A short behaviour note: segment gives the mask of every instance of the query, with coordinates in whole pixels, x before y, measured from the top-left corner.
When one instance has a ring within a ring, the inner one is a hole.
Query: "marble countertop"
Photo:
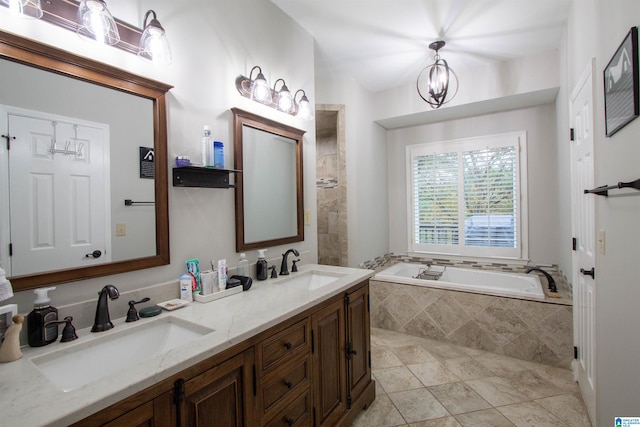
[[[10,363],[0,364],[0,414],[3,426],[65,426],[78,421],[164,379],[239,343],[347,289],[353,285],[372,276],[373,270],[317,265],[305,265],[300,267],[300,272],[287,276],[260,282],[255,280],[250,290],[207,303],[194,302],[183,308],[169,312],[163,310],[162,317],[171,316],[215,330],[190,342],[140,362],[132,362],[132,366],[71,391],[64,392],[46,377],[30,359],[61,350],[69,351],[75,346],[94,340],[101,340],[108,336],[158,318],[143,319],[133,323],[125,323],[124,318],[114,320],[114,330],[93,334],[88,329],[78,330],[79,339],[69,343],[54,343],[44,347],[36,348],[22,347],[23,358]],[[286,283],[291,279],[302,276],[306,270],[338,274],[339,278],[327,285],[311,290],[306,287]]]

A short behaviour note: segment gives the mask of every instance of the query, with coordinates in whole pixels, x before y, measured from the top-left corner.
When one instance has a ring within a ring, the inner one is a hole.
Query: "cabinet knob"
[[[287,350],[290,350],[292,347],[292,343],[290,342],[286,342],[285,341],[284,346]]]
[[[289,389],[291,389],[293,384],[292,383],[291,381],[285,380],[284,381],[285,386]]]

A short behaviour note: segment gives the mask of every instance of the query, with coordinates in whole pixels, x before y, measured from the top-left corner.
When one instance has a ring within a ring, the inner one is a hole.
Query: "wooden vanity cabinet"
[[[355,285],[346,292],[335,296],[247,340],[81,421],[73,426],[200,427],[204,426],[229,427],[249,426],[288,427],[297,426],[349,426],[361,410],[367,408],[375,398],[375,384],[371,381],[370,350],[369,289],[368,280]]]

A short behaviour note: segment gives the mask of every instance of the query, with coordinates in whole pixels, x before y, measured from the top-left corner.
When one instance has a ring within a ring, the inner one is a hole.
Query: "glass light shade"
[[[120,38],[116,23],[108,9],[105,2],[101,0],[82,0],[79,6],[78,11],[79,27],[77,31],[78,35],[82,38],[108,45],[114,45],[120,42]]]
[[[287,87],[283,79],[283,85],[278,93],[277,108],[282,111],[288,113],[293,112],[294,103],[292,94]]]
[[[298,111],[297,116],[307,121],[313,120],[314,117],[313,110],[308,99],[304,93],[303,95],[298,103]]]
[[[140,47],[138,55],[142,58],[150,60],[155,64],[166,65],[170,64],[172,60],[171,50],[164,29],[155,17],[155,11],[148,11],[144,20],[144,30],[140,42]],[[147,25],[146,21],[150,14],[153,14],[153,18]]]
[[[40,0],[0,0],[0,3],[6,5],[11,13],[17,16],[25,18],[29,18],[38,19],[42,17],[43,13]]]
[[[271,90],[264,75],[260,71],[259,73],[252,83],[251,99],[258,102],[269,105],[272,101]]]

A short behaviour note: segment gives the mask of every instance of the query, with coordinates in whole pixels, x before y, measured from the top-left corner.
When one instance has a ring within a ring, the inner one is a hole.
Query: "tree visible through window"
[[[413,250],[424,250],[458,254],[520,256],[521,239],[519,235],[520,223],[520,164],[519,135],[509,134],[463,141],[408,146],[411,167],[410,181],[412,204],[413,230]]]

